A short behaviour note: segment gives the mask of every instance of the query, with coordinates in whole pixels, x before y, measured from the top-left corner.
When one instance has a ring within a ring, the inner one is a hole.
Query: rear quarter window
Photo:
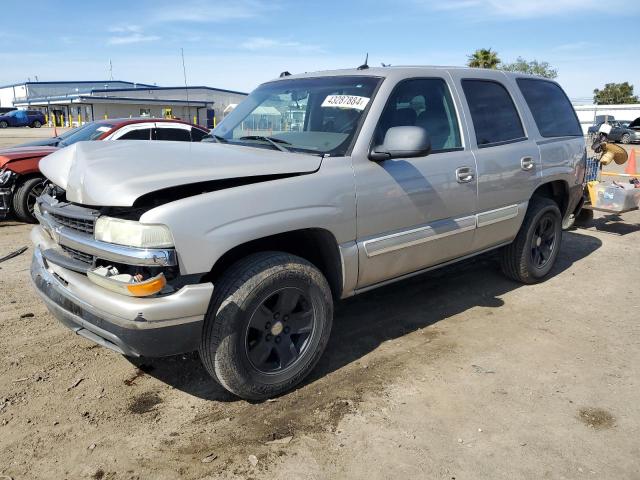
[[[533,116],[540,134],[545,137],[582,136],[583,132],[571,103],[562,89],[555,83],[543,80],[519,78],[516,81]]]

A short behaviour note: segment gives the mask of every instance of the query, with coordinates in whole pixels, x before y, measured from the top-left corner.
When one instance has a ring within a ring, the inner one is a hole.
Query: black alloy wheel
[[[556,238],[555,217],[551,214],[544,214],[539,220],[535,228],[531,244],[531,261],[533,266],[540,269],[546,266],[553,254],[556,247]]]
[[[251,364],[256,370],[267,374],[278,373],[292,366],[305,352],[315,327],[315,313],[312,305],[303,291],[293,287],[287,287],[266,298],[253,313],[248,325],[245,342],[246,353]]]

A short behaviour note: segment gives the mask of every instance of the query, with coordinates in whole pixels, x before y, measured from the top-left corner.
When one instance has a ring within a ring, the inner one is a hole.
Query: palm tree
[[[501,62],[496,52],[490,48],[488,49],[479,49],[475,51],[472,55],[468,56],[468,66],[471,67],[492,69],[496,69]]]

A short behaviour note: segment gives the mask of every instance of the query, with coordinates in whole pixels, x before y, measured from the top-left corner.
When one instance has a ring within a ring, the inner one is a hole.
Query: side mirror
[[[389,128],[386,133],[383,144],[373,148],[369,155],[369,159],[373,161],[382,161],[395,158],[403,158],[420,157],[428,155],[431,150],[431,140],[429,134],[424,128],[415,126],[400,126]]]

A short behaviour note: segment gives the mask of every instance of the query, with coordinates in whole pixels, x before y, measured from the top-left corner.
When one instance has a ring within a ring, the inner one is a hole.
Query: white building
[[[640,104],[610,105],[594,105],[574,104],[574,108],[579,119],[585,135],[589,127],[594,124],[597,116],[611,116],[613,119],[621,121],[633,121],[640,116]]]
[[[159,87],[152,85],[120,81],[72,81],[70,82],[29,82],[0,87],[0,107],[13,107],[40,110],[46,115],[50,123],[55,119],[57,125],[76,125],[89,121],[107,118],[121,118],[147,116],[154,117],[174,117],[211,127],[223,118],[225,109],[230,105],[240,103],[248,95],[240,92],[203,86],[179,87]]]

